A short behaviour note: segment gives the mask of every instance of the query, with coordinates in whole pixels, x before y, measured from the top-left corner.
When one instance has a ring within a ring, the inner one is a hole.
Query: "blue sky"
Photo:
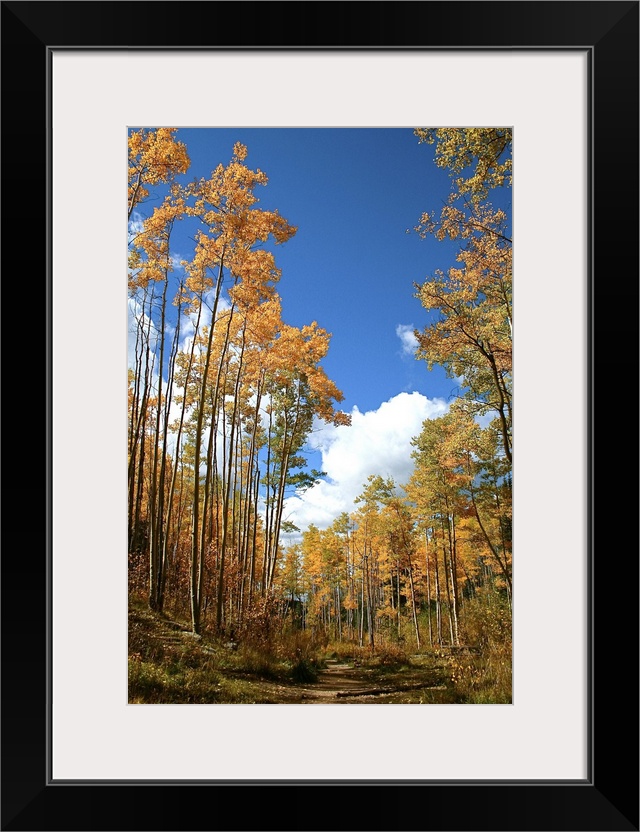
[[[424,328],[429,318],[414,294],[415,286],[436,269],[455,265],[456,244],[422,238],[413,230],[424,210],[439,212],[451,188],[450,176],[435,165],[433,145],[419,144],[412,127],[402,128],[333,128],[179,129],[175,137],[186,144],[191,161],[190,171],[177,181],[208,176],[219,163],[227,164],[237,140],[249,148],[245,165],[265,171],[269,184],[257,190],[261,208],[276,209],[299,230],[291,240],[273,250],[282,275],[278,286],[285,323],[300,326],[315,321],[333,335],[323,367],[345,396],[340,408],[356,416],[352,428],[318,428],[309,442],[309,465],[327,472],[326,481],[300,498],[291,497],[288,518],[302,527],[312,522],[325,527],[340,510],[347,510],[366,479],[366,471],[406,481],[411,470],[409,439],[419,431],[423,419],[444,412],[457,384],[438,367],[429,373],[425,363],[416,360],[411,349],[411,330]],[[190,257],[193,246],[186,225],[177,224],[173,244],[181,256]],[[140,206],[143,217],[153,209],[153,199]],[[152,195],[160,198],[163,189],[154,189]]]
[[[344,392],[346,408],[370,409],[401,390],[418,390],[428,395],[448,395],[452,386],[437,369],[430,377],[425,365],[405,358],[396,330],[397,325],[424,325],[428,319],[418,300],[413,297],[413,282],[420,282],[428,272],[451,263],[455,248],[405,232],[415,226],[423,210],[440,207],[450,187],[449,176],[433,164],[433,147],[419,144],[411,129],[207,129],[180,129],[176,137],[187,145],[192,168],[180,181],[208,175],[219,162],[228,163],[236,140],[248,146],[247,166],[263,170],[269,178],[268,186],[257,189],[261,208],[275,208],[299,230],[289,242],[276,249],[277,265],[283,270],[278,290],[283,300],[283,318],[291,325],[300,326],[314,319],[332,334],[331,349],[324,364],[328,374]],[[191,245],[179,225],[174,233],[176,249],[189,249]],[[139,212],[150,209],[154,202],[147,202]]]

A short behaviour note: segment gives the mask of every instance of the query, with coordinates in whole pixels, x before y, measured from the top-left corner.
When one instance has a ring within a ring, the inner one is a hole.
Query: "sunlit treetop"
[[[435,145],[435,161],[439,167],[449,170],[457,189],[455,196],[466,195],[474,202],[485,199],[491,189],[504,186],[510,187],[512,182],[512,160],[511,156],[512,132],[511,128],[417,128],[414,132],[421,142]]]
[[[131,133],[128,140],[128,216],[130,217],[135,207],[150,195],[146,186],[172,182],[176,175],[186,173],[190,165],[190,160],[184,143],[175,141],[174,134],[178,128],[159,128],[155,130],[142,129]]]

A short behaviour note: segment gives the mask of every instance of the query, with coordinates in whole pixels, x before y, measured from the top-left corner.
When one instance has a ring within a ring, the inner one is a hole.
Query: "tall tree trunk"
[[[434,561],[435,573],[434,577],[435,581],[436,607],[436,626],[438,643],[441,648],[443,643],[442,622],[442,611],[441,596],[439,572],[437,545],[437,543],[434,548]]]
[[[430,560],[428,542],[428,532],[425,528],[425,557],[426,569],[427,591],[428,615],[428,621],[429,641],[430,647],[433,647],[432,618],[431,605],[431,593],[430,570]]]
[[[200,458],[202,443],[202,434],[206,397],[208,372],[212,349],[217,310],[222,284],[224,253],[224,249],[220,260],[206,354],[200,396],[198,404],[195,437],[194,462],[194,490],[192,512],[192,540],[190,582],[190,593],[192,628],[194,633],[200,633],[201,595],[199,591],[203,565],[202,560],[203,554],[200,550],[199,524],[200,520]]]
[[[509,594],[512,592],[512,580],[506,563],[501,557],[497,549],[491,540],[487,532],[481,517],[475,498],[475,491],[470,484],[470,493],[472,502],[477,520],[482,533],[489,548],[498,564],[507,583]]]
[[[443,517],[441,514],[442,532],[442,543],[443,565],[445,580],[445,585],[447,600],[447,606],[449,614],[450,645],[454,645],[455,641],[453,625],[453,619],[451,593],[448,559],[447,556],[447,548],[445,544],[445,530]]]
[[[403,519],[398,505],[395,503],[395,510],[397,515],[404,548],[408,559],[410,587],[412,604],[412,610],[415,633],[418,651],[421,645],[416,602],[411,553],[411,546],[407,540],[403,523]]]
[[[252,538],[250,568],[249,597],[249,605],[252,606],[255,583],[256,558],[257,544],[258,512],[259,484],[260,478],[260,471],[256,464],[256,469],[254,481],[253,516]]]
[[[266,485],[264,547],[261,582],[261,596],[265,597],[266,591],[268,560],[270,549],[270,544],[272,517],[272,508],[275,497],[275,493],[269,493],[273,490],[270,482],[271,474],[271,459],[273,414],[273,405],[271,404],[269,408],[269,419],[267,439],[267,452],[265,478]]]
[[[180,331],[180,309],[178,309],[178,316],[172,344],[167,372],[167,393],[165,399],[165,405],[163,439],[158,488],[159,492],[158,513],[160,520],[159,552],[160,564],[160,573],[158,591],[158,610],[162,613],[164,602],[165,574],[168,562],[166,541],[169,534],[169,525],[165,515],[167,466],[168,454],[169,420],[172,400],[175,371],[175,363],[179,347]],[[174,469],[177,465],[177,447],[176,450],[174,464]]]
[[[418,650],[420,649],[421,645],[416,603],[414,582],[413,577],[413,572],[410,554],[409,557],[409,567],[408,571],[409,573],[410,587],[412,602],[412,606],[413,618],[416,640]]]
[[[369,558],[365,558],[366,570],[367,596],[367,619],[369,642],[372,649],[374,648],[374,616],[371,592],[370,567]]]
[[[361,597],[360,600],[360,614],[358,624],[359,642],[359,646],[363,648],[364,632],[365,590],[364,566],[365,562],[365,558],[363,556],[362,565]]]
[[[188,391],[195,354],[195,347],[200,325],[202,306],[202,301],[198,306],[195,328],[188,359],[183,388],[184,390],[179,422],[176,438],[176,446],[175,450],[176,462],[173,468],[167,499],[166,533],[164,540],[163,561],[168,560],[168,531],[171,527],[174,497],[178,473],[179,469],[182,477],[184,472],[184,465],[178,466],[177,461],[181,454],[181,443],[187,405]]]
[[[238,406],[238,398],[241,374],[241,369],[245,346],[245,336],[244,329],[235,386],[230,431],[228,461],[228,469],[225,487],[223,493],[222,518],[222,530],[220,548],[220,562],[218,576],[218,585],[216,619],[216,628],[219,632],[222,626],[224,595],[225,561],[227,542],[229,531],[229,504],[233,464],[232,454],[234,443],[234,439]],[[228,340],[228,330],[225,345]]]
[[[396,562],[397,596],[397,631],[398,639],[400,639],[401,633],[401,580],[400,563],[398,559]]]
[[[151,481],[149,496],[149,525],[150,605],[151,609],[158,610],[160,603],[161,569],[161,549],[159,543],[161,520],[159,513],[159,499],[158,490],[160,451],[160,429],[162,418],[162,396],[164,360],[165,330],[166,300],[168,285],[168,268],[165,268],[165,273],[161,304],[159,343],[159,360],[155,428],[153,438],[153,455]]]
[[[454,644],[459,645],[458,614],[457,580],[455,562],[456,557],[455,546],[455,542],[454,515],[447,512],[447,530],[449,546],[449,581],[451,588],[451,607]]]

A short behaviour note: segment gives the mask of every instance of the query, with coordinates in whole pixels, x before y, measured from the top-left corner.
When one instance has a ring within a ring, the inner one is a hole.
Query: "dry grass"
[[[503,704],[511,702],[512,671],[510,613],[501,599],[493,598],[490,608],[484,602],[465,608],[465,630],[460,637],[475,650],[429,649],[409,653],[404,644],[379,642],[374,650],[345,642],[327,643],[314,637],[310,631],[285,632],[274,628],[270,642],[245,631],[241,640],[233,643],[208,636],[193,637],[187,621],[172,620],[152,614],[142,602],[132,601],[129,618],[129,702],[134,703],[194,704],[233,703],[283,703],[300,701],[298,686],[313,685],[329,661],[349,664],[376,685],[406,687],[424,681],[424,690],[401,691],[379,698],[380,702],[415,704]]]

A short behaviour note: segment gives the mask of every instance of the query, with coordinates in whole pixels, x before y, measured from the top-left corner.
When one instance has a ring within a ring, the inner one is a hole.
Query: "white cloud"
[[[404,324],[398,324],[395,331],[402,344],[402,354],[413,356],[418,346],[418,341],[415,335],[413,324],[406,325]]]
[[[138,212],[134,211],[128,223],[129,241],[130,242],[139,234],[144,230],[144,217]]]
[[[128,296],[128,364],[129,368],[135,369],[137,363],[136,350],[136,344],[137,340],[141,341],[142,345],[139,349],[145,349],[148,340],[152,352],[159,341],[159,333],[154,323],[143,310],[143,305],[137,296]]]
[[[449,406],[443,399],[430,399],[417,392],[407,393],[403,392],[382,403],[378,409],[362,413],[355,407],[351,412],[352,426],[335,426],[317,422],[308,442],[309,447],[320,452],[322,456],[322,470],[327,473],[327,478],[300,496],[294,496],[286,499],[284,517],[303,530],[311,523],[325,529],[342,512],[350,512],[354,509],[353,501],[362,491],[370,474],[393,478],[398,485],[407,483],[413,469],[411,439],[419,434],[425,420],[443,415]]]
[[[495,411],[490,411],[484,414],[477,414],[474,418],[476,423],[484,430],[493,420],[497,418],[497,415]]]
[[[198,312],[195,311],[183,317],[181,324],[181,337],[180,350],[186,354],[190,351],[198,320]],[[212,310],[215,297],[215,290],[212,289],[205,295],[199,322],[200,332],[205,326],[209,328],[212,318]],[[216,320],[231,309],[231,304],[225,297],[221,296],[218,301],[217,316]]]

